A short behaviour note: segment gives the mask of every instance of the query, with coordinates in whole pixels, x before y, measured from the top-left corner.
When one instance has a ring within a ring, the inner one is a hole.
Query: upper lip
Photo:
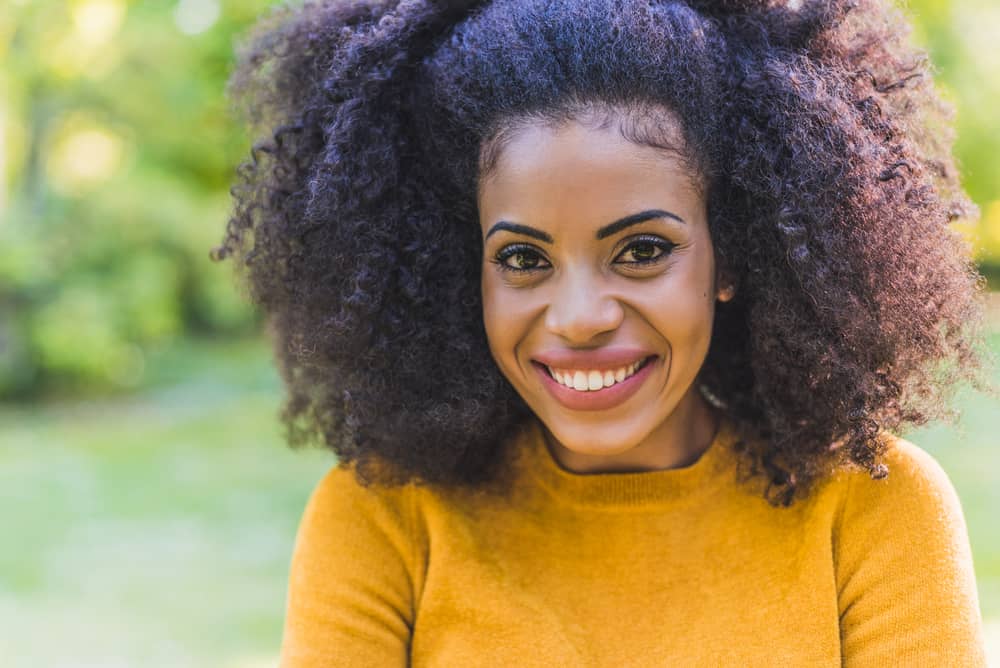
[[[534,355],[532,359],[551,368],[562,369],[595,370],[611,370],[640,361],[654,354],[647,350],[635,347],[605,347],[597,349],[583,350],[561,348],[546,350]]]

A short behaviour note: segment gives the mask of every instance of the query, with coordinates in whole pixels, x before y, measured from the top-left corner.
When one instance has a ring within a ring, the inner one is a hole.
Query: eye
[[[512,244],[501,249],[496,255],[493,261],[499,268],[506,271],[527,272],[544,269],[550,266],[548,262],[537,249],[525,244]]]
[[[654,263],[669,254],[677,245],[655,235],[644,235],[631,238],[625,247],[616,258],[618,262],[628,265],[641,265]]]

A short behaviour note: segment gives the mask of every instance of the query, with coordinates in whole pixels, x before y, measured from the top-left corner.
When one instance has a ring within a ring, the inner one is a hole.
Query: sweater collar
[[[522,452],[526,474],[556,498],[570,505],[592,507],[658,507],[675,504],[703,494],[729,479],[725,474],[734,462],[733,446],[738,438],[732,422],[723,418],[710,445],[694,463],[685,467],[653,471],[614,473],[580,474],[562,468],[552,455],[544,438],[540,422],[536,418],[529,421],[522,436]]]

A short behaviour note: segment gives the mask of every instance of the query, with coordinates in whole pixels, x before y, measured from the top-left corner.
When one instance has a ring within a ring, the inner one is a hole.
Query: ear
[[[736,295],[736,286],[735,282],[726,272],[719,270],[716,277],[716,299],[721,302],[728,302]]]

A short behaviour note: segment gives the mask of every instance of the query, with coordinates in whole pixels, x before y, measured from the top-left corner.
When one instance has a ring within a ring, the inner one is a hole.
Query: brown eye
[[[638,265],[656,262],[671,251],[677,245],[658,237],[641,237],[629,243],[616,259],[623,264],[629,264]]]
[[[537,267],[540,261],[537,255],[527,252],[519,251],[507,257],[507,264],[513,268],[525,270],[526,269],[532,269]]]
[[[642,262],[652,260],[663,252],[651,243],[647,242],[643,242],[634,245],[625,252],[631,256],[632,261]]]
[[[518,245],[512,245],[501,250],[494,259],[499,268],[504,270],[528,272],[548,267],[548,263],[541,254],[530,246]]]

